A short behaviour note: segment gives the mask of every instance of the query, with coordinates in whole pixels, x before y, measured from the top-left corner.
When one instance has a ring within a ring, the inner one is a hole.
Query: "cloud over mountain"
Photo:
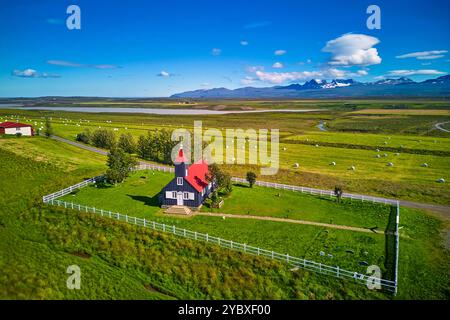
[[[380,64],[382,60],[378,53],[377,49],[372,47],[380,42],[377,38],[362,34],[345,34],[337,38],[329,41],[328,41],[326,45],[321,51],[331,53],[331,58],[329,62],[330,65],[341,66],[364,66]]]

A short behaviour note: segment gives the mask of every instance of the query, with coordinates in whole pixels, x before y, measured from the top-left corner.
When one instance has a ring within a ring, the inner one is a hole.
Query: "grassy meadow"
[[[204,233],[296,256],[365,273],[365,268],[359,264],[363,261],[380,266],[384,275],[389,277],[391,270],[389,269],[393,253],[390,247],[392,239],[388,236],[280,222],[225,218],[208,216],[178,217],[164,215],[157,204],[157,196],[161,189],[171,179],[171,174],[148,170],[137,172],[122,184],[105,188],[87,187],[73,194],[65,196],[62,200],[118,212]],[[339,205],[329,199],[287,191],[275,190],[268,188],[249,188],[245,186],[235,186],[230,197],[226,198],[224,206],[216,211],[225,213],[263,215],[365,227],[377,226],[383,231],[395,212],[388,206],[367,203],[345,201]],[[444,224],[437,219],[429,216],[418,210],[401,208],[401,244],[400,259],[401,263],[400,284],[405,289],[403,297],[409,297],[409,290],[415,292],[417,282],[425,290],[431,292],[438,286],[444,295],[448,284],[446,277],[446,261],[448,257],[440,234]],[[283,204],[280,199],[288,200]],[[205,206],[204,211],[211,211]],[[409,261],[405,265],[402,261]]]
[[[52,164],[57,158],[57,154],[45,153],[50,143],[59,148],[60,142],[37,138],[22,138],[0,139],[1,181],[6,184],[15,184],[15,188],[0,188],[0,229],[0,265],[2,272],[0,279],[0,299],[19,299],[200,299],[204,298],[245,299],[365,299],[392,298],[389,294],[367,290],[363,286],[303,271],[292,272],[283,264],[260,258],[246,255],[197,242],[178,238],[92,215],[43,205],[41,201],[41,196],[81,179],[86,175],[95,175],[104,169],[102,162],[86,158],[87,168],[81,162],[76,168]],[[79,265],[82,271],[81,290],[68,290],[65,285],[67,277],[66,268],[73,264]],[[10,149],[18,150],[29,141],[34,141],[37,150],[41,151],[45,158],[30,154],[15,153],[3,147],[6,141]],[[69,147],[64,150],[66,157],[80,158],[78,149]],[[237,230],[238,226],[234,225],[232,229]],[[11,148],[14,143],[18,148]]]
[[[448,180],[447,174],[450,170],[450,139],[447,133],[435,129],[434,124],[450,119],[447,101],[348,101],[317,101],[318,112],[295,114],[272,113],[266,114],[231,114],[223,116],[168,116],[125,114],[95,114],[54,111],[34,111],[14,110],[14,117],[39,127],[44,125],[44,116],[51,116],[55,134],[73,140],[77,134],[87,129],[93,130],[103,128],[111,129],[117,134],[130,133],[136,138],[150,130],[165,128],[170,130],[181,127],[191,129],[195,120],[203,120],[203,130],[213,127],[223,131],[227,128],[280,128],[280,169],[277,175],[260,178],[270,181],[330,189],[339,184],[348,192],[355,192],[428,203],[448,204],[450,200],[450,186],[436,182],[441,178]],[[228,101],[195,101],[202,106],[249,104],[276,110],[277,106],[302,106],[310,108],[314,105],[314,101]],[[260,171],[256,165],[230,165],[225,169],[235,176],[244,176],[247,170]],[[0,121],[11,118],[11,110],[0,111]],[[316,126],[324,120],[327,132],[320,131]],[[101,102],[108,106],[107,102],[95,101],[95,105]],[[394,167],[388,167],[389,162],[393,163]],[[336,166],[330,166],[331,162],[336,162]],[[292,167],[298,162],[299,168]],[[350,170],[353,165],[357,170]],[[138,102],[135,107],[141,106]]]
[[[301,270],[292,273],[284,264],[227,250],[206,244],[174,237],[89,214],[42,205],[41,196],[105,172],[106,157],[63,143],[40,137],[0,137],[0,180],[15,188],[0,188],[0,266],[0,298],[24,299],[213,299],[450,299],[448,270],[450,256],[442,235],[447,233],[449,223],[422,211],[402,207],[400,223],[399,292],[397,296],[369,290],[363,286]],[[156,129],[192,128],[194,120],[203,120],[203,128],[255,128],[280,129],[280,169],[275,176],[259,176],[259,165],[229,165],[224,168],[233,175],[244,177],[248,170],[256,171],[260,180],[331,189],[340,184],[344,191],[448,205],[450,198],[448,183],[436,183],[439,178],[450,179],[450,138],[447,133],[436,129],[434,124],[450,120],[449,101],[346,100],[342,101],[287,100],[283,101],[190,101],[186,104],[175,101],[115,101],[89,99],[81,102],[83,106],[196,108],[229,110],[256,109],[321,109],[310,113],[231,114],[224,116],[165,116],[134,114],[100,114],[52,111],[0,109],[0,122],[18,120],[39,127],[44,125],[45,116],[51,116],[54,134],[72,140],[85,129],[108,128],[118,134],[129,132],[135,137]],[[136,216],[300,257],[365,273],[363,262],[379,265],[387,278],[392,276],[392,236],[280,222],[207,216],[177,217],[164,215],[158,205],[158,192],[173,176],[155,171],[142,171],[134,174],[122,184],[100,188],[90,186],[66,196],[63,200]],[[281,190],[236,185],[222,208],[212,210],[205,205],[202,211],[306,220],[382,230],[391,227],[393,213],[391,207],[345,200],[340,205],[330,199]],[[67,265],[78,264],[82,270],[82,290],[71,291],[65,287]],[[74,104],[71,98],[53,105]],[[326,132],[317,127],[323,120]]]

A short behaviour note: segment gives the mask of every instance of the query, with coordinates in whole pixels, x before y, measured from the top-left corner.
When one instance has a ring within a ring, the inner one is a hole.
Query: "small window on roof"
[[[177,185],[181,185],[179,186],[183,185],[183,177],[177,177]]]

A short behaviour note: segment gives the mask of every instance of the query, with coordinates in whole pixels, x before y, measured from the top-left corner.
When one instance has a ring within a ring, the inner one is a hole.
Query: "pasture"
[[[42,204],[41,196],[76,180],[81,180],[85,174],[97,174],[101,166],[95,168],[90,165],[84,168],[81,162],[75,170],[51,163],[59,155],[46,152],[47,142],[42,143],[38,137],[36,149],[40,150],[46,158],[34,159],[36,155],[19,155],[3,148],[4,140],[14,141],[18,147],[25,143],[25,139],[0,139],[1,182],[7,184],[13,184],[16,188],[0,188],[0,204],[2,208],[0,215],[0,265],[2,272],[0,278],[1,298],[16,299],[247,299],[334,299],[367,298],[371,299],[390,298],[390,296],[379,292],[368,291],[362,286],[301,271],[292,273],[283,264],[187,240],[181,240],[173,237],[90,215],[48,207]],[[66,289],[67,265],[78,264],[83,272],[81,290],[70,290]],[[77,149],[66,148],[64,152],[66,157],[77,156]],[[48,140],[56,149],[61,144]]]
[[[411,103],[411,109],[395,109],[393,114],[374,115],[369,113],[376,109],[363,109],[367,107],[373,108],[376,104],[372,102],[361,102],[365,107],[358,112],[366,111],[370,114],[356,114],[330,107],[330,103],[338,103],[330,101],[322,105],[328,105],[330,109],[315,113],[301,114],[252,114],[217,116],[201,116],[204,130],[211,127],[224,131],[227,128],[280,128],[280,169],[277,175],[264,177],[264,180],[329,189],[337,185],[342,185],[345,191],[423,202],[446,204],[450,202],[450,186],[436,182],[441,178],[448,180],[450,140],[447,133],[435,129],[433,125],[446,119],[445,112],[445,103],[441,102],[433,104],[436,108],[434,112],[425,109],[426,103]],[[101,128],[110,129],[118,135],[122,133],[130,133],[137,139],[139,135],[146,135],[147,131],[164,128],[171,130],[180,127],[192,129],[194,120],[198,120],[198,116],[172,116],[74,113],[69,112],[35,111],[15,111],[20,121],[43,127],[44,115],[51,116],[55,134],[73,140],[77,134],[87,129],[93,130]],[[243,177],[248,170],[259,171],[257,167],[250,165],[230,165],[225,169],[233,175]],[[322,132],[316,127],[321,120],[326,121],[326,127],[333,131]],[[425,113],[422,115],[397,114],[402,110]],[[7,119],[5,115],[11,115],[11,110],[0,112],[1,117]],[[341,104],[344,109],[349,108],[348,101]],[[295,163],[299,163],[299,169],[292,168]],[[377,107],[390,104],[378,103]],[[358,130],[360,124],[365,130]],[[389,162],[393,163],[393,167],[388,167]],[[333,161],[337,166],[330,166]]]
[[[2,261],[11,261],[0,279],[9,288],[8,297],[72,298],[76,297],[117,298],[166,298],[170,297],[189,298],[225,297],[230,298],[263,298],[338,299],[363,298],[368,299],[393,298],[346,281],[341,281],[302,271],[293,275],[283,265],[214,248],[214,255],[205,257],[201,253],[204,248],[211,252],[210,246],[183,240],[176,240],[164,235],[142,233],[140,229],[115,223],[91,215],[41,206],[41,196],[105,171],[104,157],[82,152],[77,148],[43,138],[0,138],[2,181],[13,181],[17,188],[4,190],[0,199],[9,199],[1,216],[2,230]],[[152,191],[159,190],[157,185],[148,186],[154,181],[152,172],[147,172],[148,176],[145,180],[139,175],[114,188],[83,190],[68,199],[82,198],[84,190],[104,193],[115,191],[119,194],[105,196],[102,206],[125,214],[128,206],[135,203],[129,215],[152,216],[155,220],[248,243],[270,248],[330,264],[333,259],[348,260],[347,266],[352,267],[362,260],[385,264],[385,236],[349,232],[302,225],[293,225],[275,222],[197,216],[192,219],[168,217],[159,213],[159,208],[151,206]],[[401,232],[399,299],[448,298],[448,280],[447,276],[448,254],[443,245],[441,234],[444,223],[420,211],[401,208]],[[59,274],[65,274],[64,264],[76,262],[95,276],[89,280],[89,288],[74,297],[64,290],[65,277],[62,283]],[[231,272],[229,280],[209,275],[224,267]],[[126,268],[127,285],[111,285],[116,276],[123,275]],[[144,251],[143,241],[157,250],[146,256],[137,254]],[[69,167],[64,165],[63,158],[77,160]],[[23,147],[33,143],[34,152],[27,153]],[[36,271],[25,279],[17,274],[27,274],[24,270]],[[263,292],[258,289],[263,282],[268,289]],[[354,254],[345,253],[346,247],[353,249]],[[144,197],[134,200],[126,194]],[[42,283],[39,277],[32,274],[41,275],[47,279]],[[192,286],[185,286],[188,277]],[[87,194],[85,200],[95,200]],[[146,242],[156,237],[158,242]],[[122,187],[130,189],[120,193]],[[320,256],[320,251],[326,252],[325,256]],[[103,272],[110,272],[107,278]],[[237,287],[232,282],[240,283]]]

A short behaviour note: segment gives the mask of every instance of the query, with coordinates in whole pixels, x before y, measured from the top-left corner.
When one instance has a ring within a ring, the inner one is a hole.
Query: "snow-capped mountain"
[[[375,84],[380,85],[393,85],[406,84],[410,84],[415,83],[414,81],[408,78],[402,77],[401,77],[397,79],[383,79],[376,82],[375,83]]]
[[[308,81],[303,84],[296,83],[285,86],[261,87],[245,87],[232,90],[225,88],[219,88],[198,90],[185,92],[173,95],[172,98],[281,98],[323,98],[368,97],[401,97],[405,96],[416,97],[450,97],[450,75],[446,75],[438,78],[417,82],[405,77],[384,79],[374,82],[361,83],[350,79],[335,79],[329,82],[325,80],[315,79]]]

